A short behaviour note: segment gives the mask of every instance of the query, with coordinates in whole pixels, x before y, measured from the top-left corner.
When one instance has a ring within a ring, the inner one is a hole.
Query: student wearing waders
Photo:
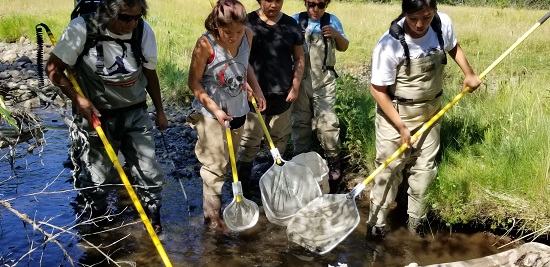
[[[119,176],[106,152],[103,144],[90,122],[93,113],[100,118],[102,128],[115,153],[121,152],[130,168],[132,176],[135,180],[138,194],[156,232],[161,233],[160,211],[162,198],[161,194],[165,176],[155,156],[155,146],[153,138],[153,125],[147,110],[146,99],[148,93],[156,110],[156,125],[162,132],[167,126],[167,119],[164,113],[156,68],[157,62],[157,49],[155,35],[151,27],[141,18],[147,15],[148,7],[145,0],[103,0],[98,6],[97,12],[88,16],[80,16],[72,20],[66,28],[55,46],[47,63],[48,78],[70,98],[76,111],[74,119],[78,132],[70,136],[81,136],[73,140],[71,155],[78,163],[79,172],[75,172],[75,185],[91,207],[91,217],[98,217],[109,213],[107,199],[110,189],[106,186],[119,182]],[[85,97],[79,95],[64,73],[65,70],[73,71]],[[125,71],[114,73],[110,66],[122,67]],[[131,37],[142,36],[137,40]]]
[[[465,76],[463,86],[470,86],[470,93],[480,85],[480,79],[471,68],[464,53],[457,40],[449,16],[437,10],[435,0],[402,0],[402,14],[392,22],[390,30],[383,35],[375,47],[372,58],[372,74],[370,91],[376,102],[376,166],[382,164],[404,143],[410,147],[399,157],[392,162],[374,178],[373,186],[370,196],[370,211],[367,223],[367,238],[382,238],[388,230],[387,219],[388,209],[395,200],[399,185],[403,182],[408,183],[407,195],[408,230],[422,236],[423,224],[426,218],[426,210],[424,204],[427,189],[437,173],[435,158],[440,146],[440,121],[436,122],[418,138],[416,142],[411,143],[411,135],[440,110],[444,68],[447,62],[446,56],[447,52],[461,69]]]
[[[195,148],[195,152],[198,159],[203,165],[200,170],[200,174],[203,181],[203,208],[206,227],[220,231],[229,231],[222,219],[221,207],[222,203],[222,187],[226,179],[226,174],[230,166],[228,153],[236,153],[227,151],[225,128],[225,121],[230,119],[230,125],[235,151],[241,137],[249,108],[248,101],[248,89],[250,88],[259,105],[260,110],[265,110],[265,100],[257,82],[254,73],[249,64],[250,43],[253,35],[251,30],[245,26],[247,19],[247,14],[243,5],[235,0],[219,0],[215,5],[205,21],[206,32],[198,40],[194,49],[189,70],[188,86],[196,97],[192,105],[193,111],[186,121],[197,131],[198,139]],[[227,113],[223,111],[222,100],[227,104]]]
[[[303,36],[295,20],[281,11],[284,0],[256,0],[260,5],[259,9],[248,14],[248,25],[254,33],[250,58],[250,63],[255,73],[266,100],[266,109],[262,114],[272,140],[281,155],[285,153],[287,144],[291,131],[291,104],[297,99],[304,68],[303,46]],[[253,162],[259,150],[264,133],[256,114],[253,109],[247,115],[244,133],[240,144],[239,159],[237,165],[239,178],[243,186],[244,196],[248,199],[250,192],[250,177]]]
[[[329,169],[329,180],[330,194],[335,194],[342,179],[341,175],[339,125],[339,121],[334,108],[336,101],[336,80],[338,76],[334,68],[336,62],[335,51],[346,51],[350,42],[344,33],[341,22],[336,16],[325,12],[331,0],[304,0],[306,11],[292,16],[300,26],[305,38],[305,69],[298,96],[292,107],[292,139],[294,147],[294,155],[296,155],[310,151],[310,147],[313,129],[316,129],[316,134],[324,151],[324,155],[328,163]]]

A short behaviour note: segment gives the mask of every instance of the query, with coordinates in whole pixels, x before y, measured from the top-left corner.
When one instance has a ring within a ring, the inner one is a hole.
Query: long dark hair
[[[108,26],[110,22],[117,18],[118,14],[119,14],[122,7],[133,8],[139,5],[142,7],[142,16],[146,18],[148,7],[146,0],[104,0],[99,3],[96,15],[96,18],[101,29],[104,30]]]
[[[224,27],[232,23],[242,24],[246,24],[247,20],[247,13],[244,6],[239,1],[235,0],[218,0],[211,12],[208,16],[205,21],[205,28],[210,32],[216,37],[219,37],[219,33],[216,29],[220,27]]]

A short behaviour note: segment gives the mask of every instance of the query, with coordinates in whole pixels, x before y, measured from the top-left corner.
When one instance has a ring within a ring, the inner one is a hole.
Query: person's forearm
[[[254,72],[250,64],[248,67],[247,74],[247,81],[251,88],[255,96],[256,96],[262,93],[261,89]]]
[[[155,70],[151,70],[144,68],[143,67],[143,71],[147,79],[147,84],[146,89],[149,95],[150,96],[154,106],[157,113],[164,112],[161,93],[159,80]]]
[[[474,71],[470,65],[466,57],[464,52],[459,44],[457,42],[457,44],[453,49],[449,51],[449,54],[461,69],[466,76],[471,75],[475,75]]]
[[[78,93],[74,88],[72,84],[66,75],[62,72],[52,72],[50,73],[49,74],[49,78],[52,83],[56,86],[60,88],[64,95],[66,95],[72,102],[76,101],[78,97],[81,97]]]
[[[336,49],[341,52],[343,52],[347,50],[349,46],[349,40],[345,39],[343,35],[339,34],[335,37],[336,45]]]
[[[72,84],[64,72],[66,65],[62,61],[52,54],[50,57],[50,61],[48,61],[46,68],[47,75],[50,80],[52,84],[60,88],[63,93],[72,101],[75,101],[78,96],[78,94],[74,88]]]
[[[295,60],[296,65],[295,65],[293,78],[292,83],[292,89],[295,90],[299,90],[302,79],[305,66],[305,59],[303,55],[303,53],[301,56],[296,59]]]
[[[370,89],[371,94],[377,103],[378,106],[390,120],[395,126],[399,131],[404,127],[406,127],[399,114],[394,107],[392,101],[387,93],[381,89],[383,87],[377,87],[371,86]]]
[[[188,83],[188,86],[197,100],[205,107],[209,110],[214,113],[216,110],[220,109],[217,103],[214,102],[214,101],[208,94],[202,85],[198,81],[194,82],[190,80]]]

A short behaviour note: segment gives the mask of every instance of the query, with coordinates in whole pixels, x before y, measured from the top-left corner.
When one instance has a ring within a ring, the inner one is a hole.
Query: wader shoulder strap
[[[444,46],[444,42],[442,34],[442,27],[441,20],[437,12],[436,12],[431,24],[432,29],[437,33],[438,42],[440,47],[443,52],[444,56],[442,60],[442,64],[446,65],[447,64],[447,60]]]

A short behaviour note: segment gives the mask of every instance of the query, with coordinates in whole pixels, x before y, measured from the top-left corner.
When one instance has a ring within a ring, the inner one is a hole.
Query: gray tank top
[[[214,41],[214,37],[207,33],[203,35],[207,37],[213,49],[214,53],[207,64],[202,78],[200,82],[205,89],[207,93],[219,107],[222,99],[226,101],[229,114],[233,117],[241,117],[246,115],[249,111],[247,96],[246,75],[247,75],[249,52],[250,48],[246,36],[243,36],[236,56],[232,57],[221,47]],[[195,111],[207,117],[215,118],[214,114],[198,101],[198,99],[195,99],[192,106]]]

